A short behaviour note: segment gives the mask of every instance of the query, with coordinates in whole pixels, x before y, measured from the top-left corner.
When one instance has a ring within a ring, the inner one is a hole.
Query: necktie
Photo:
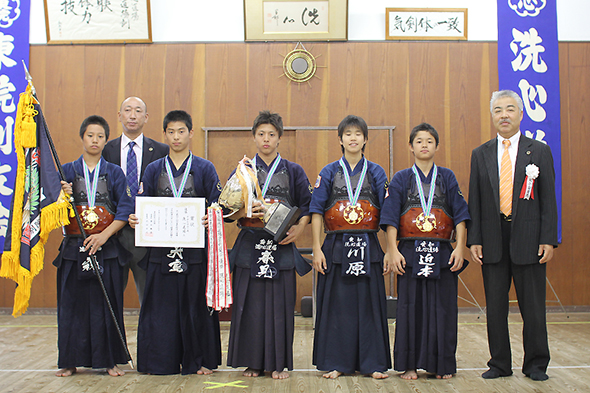
[[[500,208],[502,213],[507,216],[511,215],[512,207],[513,186],[512,175],[512,165],[508,149],[512,143],[508,140],[503,140],[504,150],[501,161],[500,184]]]
[[[129,148],[127,156],[127,172],[126,177],[130,192],[132,197],[136,197],[138,190],[138,182],[137,159],[133,147],[136,143],[132,141],[128,144]]]

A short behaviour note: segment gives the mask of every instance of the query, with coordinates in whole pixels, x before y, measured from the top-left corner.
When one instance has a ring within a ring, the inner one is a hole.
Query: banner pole
[[[116,328],[118,335],[126,355],[128,363],[133,370],[134,367],[133,362],[126,342],[123,336],[122,331],[118,322],[105,286],[104,281],[99,271],[99,266],[95,253],[90,258],[96,277],[97,277],[114,324]],[[49,129],[44,117],[41,112],[41,118],[43,122],[47,139],[55,162],[61,179],[66,182],[65,175],[54,144],[50,134]],[[88,237],[85,231],[78,211],[75,206],[73,196],[70,196],[68,200],[75,215],[75,218],[81,234],[84,240]],[[23,60],[23,66],[25,70],[26,78],[31,87],[32,94],[36,101],[41,105],[37,97],[35,89],[32,82],[32,78],[28,71],[28,70]]]

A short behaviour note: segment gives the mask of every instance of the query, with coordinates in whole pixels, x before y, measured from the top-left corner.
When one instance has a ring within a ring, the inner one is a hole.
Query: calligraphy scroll
[[[458,9],[452,8],[439,9],[431,8],[386,8],[386,40],[467,40],[467,8],[462,8]]]
[[[562,195],[561,178],[561,135],[558,38],[557,33],[557,15],[555,1],[541,0],[498,0],[498,64],[499,88],[513,90],[521,96],[524,104],[524,115],[520,125],[521,131],[526,136],[546,143],[550,146],[554,160],[558,217],[558,239],[561,243],[561,205]]]
[[[45,4],[46,27],[47,31],[47,40],[49,44],[116,43],[137,43],[152,42],[151,33],[150,0],[44,0]]]
[[[346,0],[322,0],[324,1],[302,0],[283,1],[277,0],[244,0],[245,10],[245,41],[270,41],[274,40],[287,41],[336,40],[347,40],[347,33],[348,5]]]

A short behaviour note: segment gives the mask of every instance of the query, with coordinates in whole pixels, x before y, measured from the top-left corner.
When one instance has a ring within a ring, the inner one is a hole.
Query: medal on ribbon
[[[428,200],[425,199],[424,190],[416,165],[412,166],[412,170],[415,176],[416,184],[418,190],[422,211],[416,218],[416,227],[423,232],[430,232],[436,228],[436,219],[433,213],[431,215],[431,210],[434,196],[437,174],[437,166],[433,165],[433,171],[428,198]]]
[[[276,171],[281,160],[281,158],[280,154],[277,154],[277,156],[267,175],[264,186],[263,185],[262,192],[262,199],[264,199],[272,179]],[[254,168],[256,168],[257,162],[256,157],[254,157]]]
[[[101,159],[97,164],[94,170],[92,180],[90,177],[89,169],[85,161],[82,159],[83,167],[83,171],[85,184],[87,193],[88,209],[81,212],[80,216],[85,230],[91,230],[95,228],[99,221],[99,217],[95,211],[95,206],[96,194],[100,169]]]
[[[176,247],[169,252],[166,256],[169,258],[169,262],[163,264],[163,273],[169,273],[186,274],[188,270],[188,264],[183,259],[183,253],[184,251],[182,247]],[[169,155],[165,159],[165,166],[170,185],[174,198],[179,198],[181,197],[190,172],[192,161],[192,154],[189,150],[189,157],[179,186],[177,190],[170,163],[169,165]]]
[[[343,215],[346,222],[352,225],[359,224],[363,220],[365,213],[358,201],[364,180],[366,176],[368,166],[366,158],[363,161],[363,165],[356,189],[353,193],[350,176],[342,157],[339,161],[342,168],[345,180],[348,195],[350,203],[343,211]]]
[[[170,184],[173,194],[176,199],[181,197],[191,168],[192,162],[192,152],[189,151],[189,156],[188,161],[183,174],[180,184],[177,190],[174,179],[168,158],[168,155],[165,160],[165,165]]]

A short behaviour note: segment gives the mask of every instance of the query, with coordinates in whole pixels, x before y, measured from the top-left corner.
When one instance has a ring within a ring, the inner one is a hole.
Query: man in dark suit
[[[149,163],[167,155],[169,150],[167,145],[143,136],[143,128],[149,117],[145,103],[139,97],[129,97],[122,102],[118,116],[123,128],[123,135],[107,143],[102,153],[105,160],[120,166],[126,175],[128,186],[128,191],[134,199],[141,185],[141,179],[145,169]],[[146,255],[146,248],[135,247],[135,231],[127,224],[121,231],[119,240],[123,247],[132,253],[133,257],[129,262],[125,277],[125,288],[127,284],[129,268],[132,270],[140,303],[142,302],[145,285],[146,272],[136,264]]]
[[[497,130],[497,136],[472,151],[469,191],[469,210],[472,220],[468,229],[467,244],[470,248],[473,261],[481,263],[486,298],[488,339],[491,358],[488,363],[489,370],[483,373],[482,377],[488,379],[513,375],[508,325],[509,291],[513,279],[524,326],[523,330],[524,360],[521,372],[533,380],[544,380],[548,378],[546,372],[550,357],[547,338],[545,299],[546,295],[546,263],[553,258],[553,250],[557,245],[557,209],[555,193],[555,178],[552,155],[549,146],[520,134],[520,125],[523,115],[523,104],[521,99],[514,91],[505,90],[492,93],[490,105],[494,125]]]

